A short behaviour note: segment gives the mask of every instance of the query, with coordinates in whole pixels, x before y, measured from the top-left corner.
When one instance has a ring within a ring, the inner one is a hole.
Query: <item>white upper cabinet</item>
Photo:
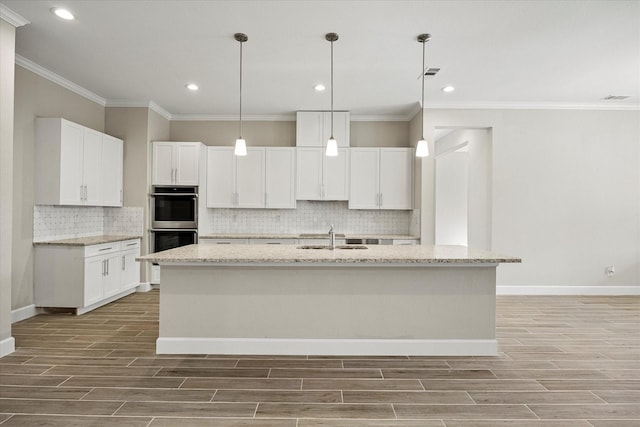
[[[103,135],[102,144],[102,161],[100,169],[100,192],[103,206],[123,206],[123,141],[108,135]]]
[[[200,156],[202,145],[200,142],[185,142],[153,141],[152,168],[152,185],[182,185],[195,186],[199,185],[199,172]]]
[[[296,115],[296,147],[325,147],[327,141],[331,135],[331,112],[323,111],[298,111]],[[350,113],[342,111],[333,112],[333,135],[337,142],[338,147],[349,147],[350,143]]]
[[[295,208],[294,192],[295,184],[293,179],[295,167],[294,148],[247,147],[247,156],[234,156],[234,147],[207,147],[207,197],[206,206],[210,208]]]
[[[265,149],[258,147],[248,147],[246,156],[234,156],[236,163],[236,172],[235,176],[236,186],[236,207],[241,208],[265,208]]]
[[[409,148],[351,148],[351,167],[349,209],[373,209],[406,210],[413,208],[413,164],[414,160],[413,149]]]
[[[296,196],[297,200],[348,200],[349,190],[349,149],[343,148],[338,148],[338,157],[325,157],[325,149],[318,147],[297,147],[297,191]]]
[[[37,118],[36,126],[36,204],[65,205],[122,206],[120,192],[122,185],[123,155],[122,141],[99,132],[61,118]]]
[[[207,184],[206,189],[207,193],[206,206],[209,208],[230,208],[235,207],[236,199],[236,194],[235,175],[236,165],[233,147],[213,147],[209,146],[207,149]]]
[[[265,207],[273,209],[284,209],[295,208],[296,204],[295,193],[295,160],[296,162],[295,148],[291,147],[282,147],[274,148],[270,147],[266,148],[265,167]]]

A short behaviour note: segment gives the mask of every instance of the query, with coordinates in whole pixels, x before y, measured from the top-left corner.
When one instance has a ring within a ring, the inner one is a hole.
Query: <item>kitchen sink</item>
[[[329,237],[328,233],[301,233],[303,234],[299,234],[299,238],[303,238],[301,239],[308,238],[312,239],[315,238],[327,238]],[[336,238],[345,238],[345,234],[341,234],[337,233],[335,235]]]
[[[327,249],[332,249],[331,246],[327,245],[301,245],[303,246],[298,246],[297,249],[303,249],[307,250],[312,249],[312,250]],[[366,249],[367,249],[367,247],[363,245],[340,245],[335,247],[335,249],[345,250]]]

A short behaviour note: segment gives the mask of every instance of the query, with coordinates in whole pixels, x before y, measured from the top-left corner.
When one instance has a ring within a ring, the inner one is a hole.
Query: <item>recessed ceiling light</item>
[[[455,89],[455,87],[451,86],[446,86],[441,89],[444,92],[453,92]]]
[[[52,7],[51,12],[62,19],[67,20],[74,20],[75,18],[73,14],[69,11],[65,9],[61,8],[53,8]]]
[[[321,92],[325,90],[326,89],[324,85],[320,84],[318,84],[314,86],[314,89],[319,92]]]
[[[200,88],[194,83],[189,83],[185,85],[186,88],[192,91],[196,91]]]

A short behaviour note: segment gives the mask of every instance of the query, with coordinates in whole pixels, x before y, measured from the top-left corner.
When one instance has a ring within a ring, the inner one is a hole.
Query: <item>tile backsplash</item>
[[[143,235],[143,207],[108,208],[98,207],[90,207],[34,205],[34,221],[33,240],[36,242],[106,234],[111,235]]]
[[[376,210],[349,210],[347,202],[330,202],[298,201],[296,209],[273,210],[269,209],[208,209],[204,218],[200,218],[200,226],[201,234],[229,233],[286,234],[309,233],[326,233],[330,224],[334,224],[336,232],[341,233],[400,234],[409,234],[412,215],[412,211]]]

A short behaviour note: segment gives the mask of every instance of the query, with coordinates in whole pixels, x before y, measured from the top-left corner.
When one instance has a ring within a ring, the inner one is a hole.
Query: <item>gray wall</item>
[[[13,159],[14,170],[13,223],[13,260],[11,305],[13,309],[33,304],[33,209],[35,197],[34,181],[36,172],[34,163],[35,147],[35,117],[61,117],[99,131],[104,132],[105,108],[38,75],[19,66],[15,66],[15,105]]]
[[[498,285],[601,285],[640,285],[640,143],[640,111],[543,110],[426,110],[427,138],[432,136],[435,127],[490,128],[492,143],[492,250],[523,258],[523,264],[501,265],[498,269]],[[433,241],[433,156],[422,160],[422,239],[427,245]],[[614,265],[617,272],[612,278],[605,275],[605,267]]]
[[[170,141],[195,141],[214,146],[230,146],[234,144],[239,132],[237,121],[170,121]],[[350,128],[350,144],[354,147],[406,147],[411,145],[409,137],[409,124],[405,122],[386,122],[352,121]],[[248,146],[295,146],[296,132],[296,121],[244,121],[243,126],[243,134]]]

